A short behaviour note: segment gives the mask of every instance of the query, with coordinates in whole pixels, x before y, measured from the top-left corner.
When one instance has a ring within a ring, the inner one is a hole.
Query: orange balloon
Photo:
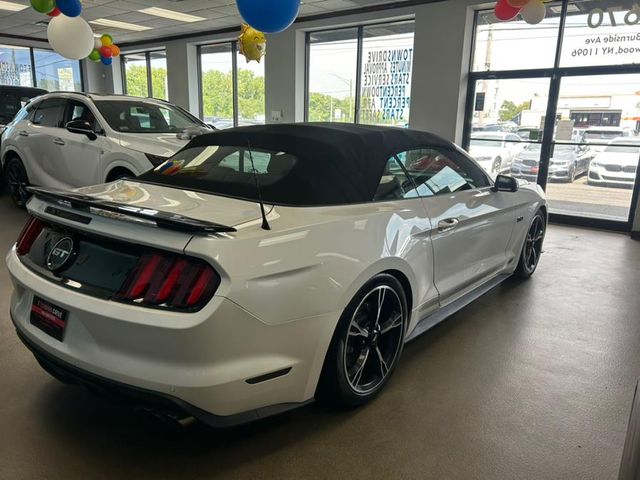
[[[114,57],[116,57],[120,55],[120,49],[117,45],[113,44],[109,47],[111,50],[113,58]]]
[[[521,8],[525,6],[531,0],[506,0],[509,5],[516,8]]]

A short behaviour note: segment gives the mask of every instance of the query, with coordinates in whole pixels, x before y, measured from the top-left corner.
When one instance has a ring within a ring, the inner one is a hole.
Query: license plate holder
[[[68,311],[57,306],[35,295],[32,302],[30,317],[30,323],[59,341],[63,341],[67,321]]]

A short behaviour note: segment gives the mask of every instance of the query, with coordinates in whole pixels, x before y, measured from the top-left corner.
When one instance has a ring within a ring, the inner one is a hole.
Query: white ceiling
[[[104,18],[147,26],[150,30],[138,32],[91,25],[96,33],[110,33],[118,44],[129,42],[155,39],[240,26],[241,20],[234,0],[84,0],[82,16],[87,21]],[[18,12],[0,10],[0,35],[5,34],[46,40],[46,24],[35,24],[45,22],[50,18],[29,8]],[[403,0],[303,0],[299,16],[308,16],[381,4],[401,2]],[[152,6],[187,13],[206,18],[206,20],[192,23],[187,23],[140,13],[139,10]],[[25,5],[29,5],[29,0],[10,0]]]

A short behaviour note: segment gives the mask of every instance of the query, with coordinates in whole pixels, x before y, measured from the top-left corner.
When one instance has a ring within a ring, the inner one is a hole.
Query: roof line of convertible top
[[[369,136],[376,136],[383,135],[384,139],[394,143],[401,139],[408,143],[415,143],[417,139],[432,145],[448,146],[453,145],[449,141],[437,135],[427,132],[417,130],[394,127],[345,123],[316,122],[286,123],[244,126],[207,133],[194,138],[187,146],[203,146],[217,137],[221,138],[239,135],[246,135],[250,137],[254,135],[271,135],[295,137],[303,137],[308,140],[310,134],[319,134],[313,140],[322,143],[334,144],[338,139],[324,136],[333,132],[339,132],[347,135],[342,137],[346,141],[346,136],[357,137],[364,140]]]

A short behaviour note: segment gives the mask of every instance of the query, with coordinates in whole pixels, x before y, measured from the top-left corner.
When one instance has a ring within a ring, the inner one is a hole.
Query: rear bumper
[[[11,317],[21,338],[41,358],[49,359],[46,364],[65,366],[64,371],[80,372],[121,387],[146,392],[165,399],[212,425],[231,425],[288,409],[313,399],[323,362],[338,316],[330,314],[299,319],[276,325],[266,324],[238,305],[223,297],[216,297],[200,311],[186,314],[122,304],[89,296],[51,282],[31,271],[20,262],[14,250],[7,255],[7,266],[14,285],[10,308]],[[30,323],[30,311],[34,294],[68,311],[67,323],[63,341],[58,341]],[[285,372],[278,376],[269,378],[273,372]]]
[[[30,340],[16,327],[17,335],[24,345],[31,351],[38,362],[47,372],[62,382],[81,385],[102,396],[118,402],[124,403],[128,406],[175,418],[181,418],[185,416],[192,416],[205,423],[215,428],[226,428],[254,421],[299,407],[312,402],[282,404],[265,407],[229,416],[219,416],[203,410],[180,399],[169,395],[125,384],[85,371],[58,359],[45,351]]]

